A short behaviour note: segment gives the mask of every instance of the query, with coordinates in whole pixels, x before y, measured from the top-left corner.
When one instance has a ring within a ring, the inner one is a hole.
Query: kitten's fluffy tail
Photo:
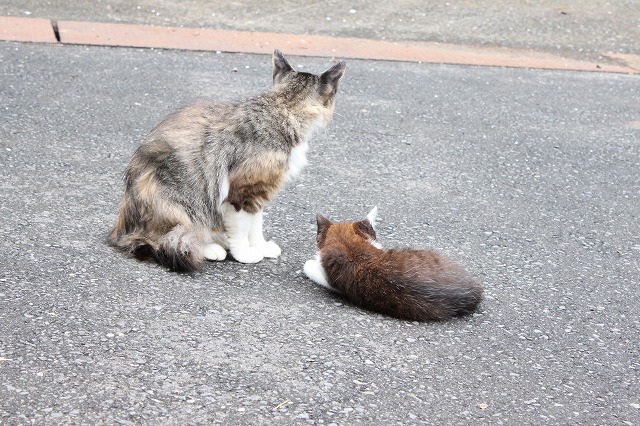
[[[116,226],[108,238],[109,244],[141,260],[154,259],[165,267],[176,272],[192,272],[202,269],[205,259],[202,250],[202,242],[197,233],[193,232],[190,228],[182,225],[176,225],[167,233],[154,240],[140,232],[134,232],[126,234],[120,233]]]
[[[405,312],[411,319],[424,320],[446,320],[458,316],[466,315],[474,312],[483,299],[483,290],[473,279],[467,276],[462,275],[449,282],[444,281],[449,285],[433,285],[407,286],[408,297],[414,299],[415,305],[410,309]]]

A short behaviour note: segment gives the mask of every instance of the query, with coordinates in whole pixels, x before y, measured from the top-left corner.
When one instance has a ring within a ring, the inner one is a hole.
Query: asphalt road
[[[1,43],[0,58],[0,423],[7,424],[466,424],[640,424],[640,296],[639,283],[640,257],[640,78],[632,76],[349,60],[333,123],[311,143],[308,168],[269,207],[265,231],[284,248],[280,259],[247,266],[230,261],[209,265],[203,273],[181,275],[121,256],[103,243],[122,193],[121,175],[132,152],[146,132],[166,114],[196,97],[237,98],[257,93],[270,85],[269,56]],[[383,245],[429,247],[443,250],[474,273],[486,288],[486,299],[477,315],[445,323],[408,323],[365,312],[313,285],[301,272],[304,261],[314,256],[315,211],[335,219],[361,219],[375,204],[380,212],[379,236]],[[327,59],[290,58],[304,70],[321,71],[331,65]]]

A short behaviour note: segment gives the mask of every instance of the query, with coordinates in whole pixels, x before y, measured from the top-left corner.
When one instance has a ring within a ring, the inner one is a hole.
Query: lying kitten
[[[108,238],[112,245],[139,258],[153,258],[166,267],[178,271],[192,271],[201,268],[205,260],[221,260],[225,258],[227,247],[238,262],[255,263],[266,257],[276,258],[282,252],[276,243],[264,240],[262,229],[264,208],[278,192],[285,181],[297,174],[306,163],[307,143],[314,131],[328,124],[333,112],[335,96],[345,69],[345,62],[339,62],[321,75],[295,71],[279,50],[273,53],[273,88],[258,96],[239,102],[198,102],[183,108],[161,121],[150,133],[134,154],[126,171],[124,195],[116,223]]]
[[[321,215],[317,215],[317,243],[319,250],[316,259],[307,261],[304,266],[304,272],[310,279],[323,286],[341,293],[358,306],[401,319],[421,321],[432,320],[443,320],[473,312],[481,301],[483,290],[477,282],[459,266],[439,253],[427,250],[397,249],[384,250],[377,241],[373,226],[377,212],[375,207],[364,220],[352,223],[333,223]]]

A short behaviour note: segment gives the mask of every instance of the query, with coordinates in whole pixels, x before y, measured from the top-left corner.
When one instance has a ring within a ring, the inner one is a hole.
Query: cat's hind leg
[[[320,285],[327,288],[336,291],[328,282],[327,278],[326,273],[323,268],[321,263],[319,253],[315,259],[309,260],[306,262],[303,269],[308,278]]]
[[[242,210],[236,211],[235,207],[226,201],[222,204],[223,220],[230,253],[239,263],[256,263],[262,260],[264,256],[262,248],[253,247],[250,245],[249,238],[250,229],[255,215]]]
[[[274,241],[266,241],[263,235],[263,211],[260,211],[253,215],[248,237],[250,246],[257,248],[261,251],[264,257],[269,258],[278,258],[281,254],[281,249]]]

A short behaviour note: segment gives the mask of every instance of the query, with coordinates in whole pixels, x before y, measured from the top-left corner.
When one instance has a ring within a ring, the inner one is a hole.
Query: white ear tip
[[[378,210],[376,205],[372,210],[368,213],[367,218],[372,225],[374,225],[377,216],[377,212]]]

